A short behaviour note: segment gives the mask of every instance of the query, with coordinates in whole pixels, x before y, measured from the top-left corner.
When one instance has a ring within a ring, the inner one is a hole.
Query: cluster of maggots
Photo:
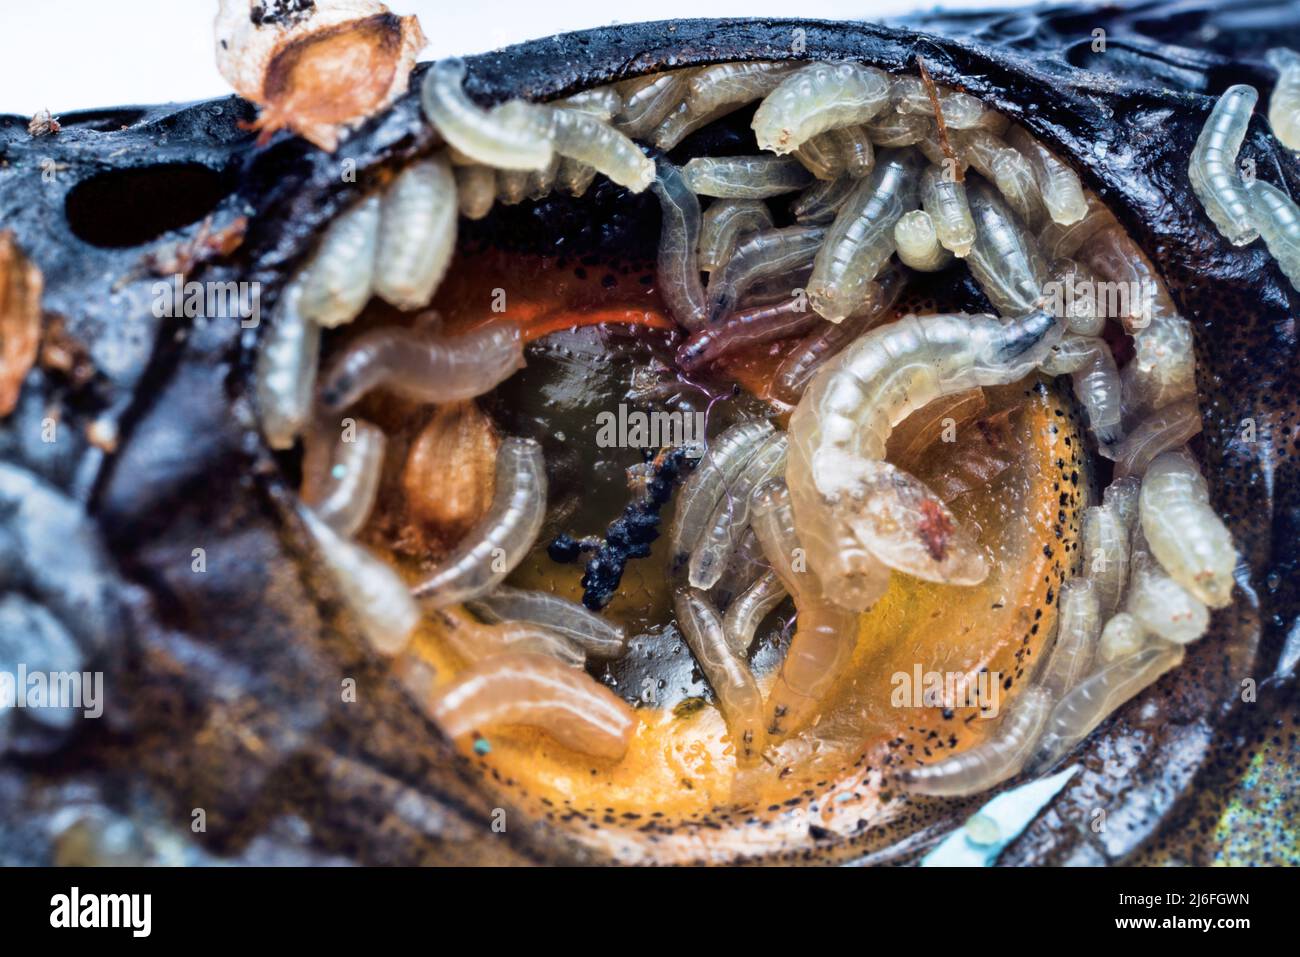
[[[813,735],[821,701],[852,655],[858,617],[879,599],[893,571],[960,587],[984,580],[988,558],[937,493],[884,458],[887,438],[898,423],[982,388],[1013,383],[1035,373],[1069,376],[1100,454],[1114,461],[1115,481],[1083,516],[1083,569],[1062,587],[1054,642],[987,740],[954,756],[898,773],[906,788],[942,796],[979,792],[1023,770],[1047,770],[1113,711],[1181,661],[1185,645],[1207,631],[1210,610],[1230,604],[1237,553],[1186,443],[1199,432],[1191,332],[1149,260],[1068,165],[1027,131],[965,92],[851,62],[742,62],[660,72],[545,104],[514,100],[483,110],[464,93],[465,64],[447,59],[428,70],[422,92],[425,114],[446,144],[337,218],[286,290],[259,357],[258,390],[265,436],[277,450],[305,442],[303,518],[375,650],[400,658],[421,615],[434,615],[471,668],[433,687],[413,681],[426,709],[452,738],[503,723],[537,726],[576,751],[617,761],[638,726],[636,711],[582,670],[587,660],[625,654],[628,636],[597,614],[553,595],[510,588],[503,582],[533,546],[545,519],[546,479],[541,447],[518,437],[500,443],[492,503],[437,568],[409,587],[388,564],[351,540],[368,517],[384,455],[383,432],[362,421],[349,441],[338,441],[338,416],[374,388],[437,405],[486,394],[524,364],[520,329],[495,319],[462,336],[444,335],[435,318],[358,335],[318,377],[320,331],[355,319],[373,293],[404,311],[425,308],[442,278],[456,242],[457,219],[560,190],[580,197],[599,174],[635,193],[652,188],[663,209],[656,288],[686,337],[676,354],[683,370],[698,368],[751,344],[799,337],[772,384],[772,396],[794,408],[785,432],[763,418],[743,421],[717,436],[677,497],[668,554],[677,625],[714,693],[741,769],[793,734]],[[1192,180],[1217,225],[1238,243],[1258,229],[1294,281],[1297,230],[1293,204],[1266,183],[1238,184],[1232,164],[1254,98],[1234,87],[1216,109],[1191,161]],[[911,273],[950,268],[961,259],[998,314],[888,317]],[[696,158],[679,168],[662,155],[695,130],[754,103],[755,156]],[[789,594],[798,620],[781,672],[765,700],[746,660],[759,623]],[[1116,316],[1083,305],[1047,310],[1045,289],[1102,282],[1145,290]],[[1295,54],[1274,103],[1274,127],[1295,136]],[[1130,335],[1136,356],[1120,371],[1104,333]],[[790,194],[790,222],[779,225],[766,199]]]

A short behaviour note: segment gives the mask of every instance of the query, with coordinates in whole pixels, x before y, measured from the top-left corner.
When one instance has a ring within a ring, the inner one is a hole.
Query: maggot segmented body
[[[457,213],[457,189],[450,165],[444,155],[407,166],[386,190],[383,197],[375,260],[373,285],[375,293],[396,307],[409,310],[426,306],[441,280],[455,248]]]
[[[1100,336],[1105,328],[1106,316],[1099,306],[1097,278],[1087,266],[1070,259],[1059,259],[1050,265],[1050,282],[1044,287],[1049,309],[1065,320],[1069,332],[1081,336]]]
[[[877,147],[900,147],[916,145],[933,132],[934,124],[930,118],[923,116],[907,115],[887,112],[870,121],[865,127],[868,136]]]
[[[496,181],[497,197],[503,205],[516,205],[524,201],[528,196],[530,188],[530,172],[526,171],[501,169],[496,171]]]
[[[699,195],[735,199],[762,199],[800,190],[811,184],[813,178],[798,160],[790,157],[755,156],[735,157],[701,157],[689,160],[683,169],[683,174],[689,187]]]
[[[469,606],[476,614],[491,622],[518,621],[534,624],[563,635],[591,657],[604,659],[620,657],[626,649],[627,635],[625,628],[606,619],[577,603],[547,592],[500,586],[470,601]]]
[[[329,411],[338,411],[350,405],[375,388],[385,388],[421,402],[448,402],[475,397],[492,389],[524,365],[521,333],[516,323],[493,320],[463,335],[447,337],[421,329],[379,328],[358,336],[329,367],[322,379],[320,390],[321,404]]]
[[[580,197],[584,195],[594,180],[597,173],[595,168],[566,156],[561,162],[555,178],[559,187],[574,197]]]
[[[523,558],[535,542],[545,517],[547,483],[541,446],[531,439],[511,438],[504,441],[499,449],[496,473],[496,488],[491,508],[439,565],[412,589],[415,596],[435,608],[444,607],[481,596],[496,587]]]
[[[284,288],[277,303],[273,320],[261,343],[257,359],[256,392],[263,433],[272,448],[282,450],[291,447],[308,422],[314,395],[320,348],[320,326],[306,318],[300,310],[301,281],[295,277]]]
[[[1280,269],[1296,289],[1300,291],[1300,207],[1285,193],[1268,183],[1256,179],[1248,188],[1248,196],[1254,224]]]
[[[1074,578],[1062,584],[1059,595],[1057,635],[1044,665],[1040,680],[1042,687],[1057,701],[1083,680],[1093,665],[1102,624],[1102,610],[1097,587],[1090,578]]]
[[[626,703],[583,672],[547,655],[519,653],[489,657],[461,673],[449,684],[438,689],[427,703],[428,711],[449,738],[456,739],[472,731],[516,724],[541,728],[562,745],[584,754],[615,760],[624,756],[638,724],[636,714]]]
[[[513,100],[490,111],[480,108],[470,100],[463,90],[467,69],[463,61],[452,57],[438,62],[426,74],[421,90],[421,98],[425,115],[451,146],[476,162],[499,169],[534,170],[546,167],[553,154],[553,146],[547,132],[548,118],[544,107]]]
[[[633,138],[643,138],[658,126],[683,100],[686,94],[691,71],[678,70],[649,75],[628,81],[621,85],[622,97],[622,106],[615,118],[617,128],[626,135]]]
[[[473,663],[498,655],[510,653],[528,653],[549,656],[573,668],[582,668],[586,660],[585,652],[567,637],[543,627],[525,621],[478,622],[456,609],[446,609],[435,614],[442,624],[441,636],[466,661]]]
[[[765,61],[749,61],[713,65],[701,69],[690,78],[688,97],[692,108],[698,113],[710,112],[721,107],[736,108],[764,97],[773,91],[787,75],[800,66],[794,63]]]
[[[819,181],[800,194],[790,208],[798,223],[823,224],[831,222],[853,191],[858,181],[850,176],[844,175],[832,181]]]
[[[1150,633],[1135,615],[1127,612],[1119,612],[1109,619],[1102,630],[1098,650],[1098,660],[1104,664],[1132,656],[1141,650],[1146,643]]]
[[[1208,606],[1218,608],[1230,605],[1237,556],[1230,533],[1209,504],[1208,488],[1193,460],[1187,453],[1167,452],[1156,457],[1147,470],[1142,483],[1140,510],[1142,528],[1152,553],[1171,577]]]
[[[797,296],[769,305],[758,306],[738,312],[720,324],[707,326],[691,335],[676,352],[676,363],[684,370],[690,372],[746,347],[802,334],[825,323],[820,316],[808,309],[804,298]]]
[[[1187,644],[1201,637],[1208,628],[1208,611],[1206,605],[1166,573],[1146,550],[1144,541],[1141,548],[1136,543],[1142,536],[1135,535],[1135,544],[1132,550],[1130,583],[1126,603],[1126,610],[1133,614],[1147,630],[1172,643]]]
[[[479,164],[455,166],[454,172],[456,180],[457,200],[460,214],[471,220],[480,220],[489,214],[496,200],[496,172],[490,167]]]
[[[1034,309],[1040,300],[1049,277],[1046,264],[1034,237],[997,194],[984,183],[974,182],[969,185],[968,195],[976,232],[975,241],[966,259],[972,274],[994,307],[1004,316],[1024,315]]]
[[[867,333],[825,367],[803,395],[790,420],[790,451],[786,474],[794,504],[798,530],[811,566],[835,601],[850,593],[856,573],[852,556],[864,551],[891,567],[933,581],[975,584],[988,573],[983,556],[943,504],[919,482],[883,462],[890,430],[908,415],[935,398],[969,389],[1015,382],[1037,366],[1060,337],[1061,328],[1052,315],[1041,311],[1008,323],[991,316],[947,315],[909,317]]]
[[[1061,224],[1054,221],[1047,223],[1040,231],[1038,237],[1042,252],[1050,260],[1072,258],[1083,244],[1101,230],[1115,224],[1114,216],[1094,194],[1085,194],[1087,209],[1082,219],[1070,224]]]
[[[894,239],[900,261],[910,268],[925,272],[933,272],[944,268],[953,261],[953,254],[940,243],[934,222],[928,213],[922,210],[913,210],[903,215],[896,223],[894,229]]]
[[[765,98],[755,114],[752,124],[759,147],[783,155],[792,152],[814,135],[833,128],[864,123],[872,119],[886,108],[889,101],[890,79],[882,70],[853,63],[816,63],[804,67],[789,75]]]
[[[698,244],[700,271],[711,272],[722,267],[731,256],[739,239],[752,233],[772,228],[773,221],[767,206],[761,200],[725,199],[711,204],[703,214]]]
[[[372,194],[332,220],[322,237],[315,254],[303,275],[299,308],[304,315],[325,327],[330,328],[350,322],[359,314],[369,298],[373,288],[374,264],[380,224],[380,197]]]
[[[708,321],[710,315],[700,274],[698,251],[701,228],[701,213],[698,197],[691,191],[678,167],[662,157],[656,161],[656,177],[652,187],[661,207],[663,220],[657,256],[657,276],[660,293],[674,319],[687,329],[698,329]]]
[[[863,305],[867,298],[868,284],[878,275],[895,248],[893,230],[898,219],[916,204],[920,160],[911,150],[882,152],[870,177],[860,181],[837,215],[816,255],[813,272],[807,288],[810,301],[817,312],[833,322],[841,322]]]
[[[336,431],[319,422],[304,437],[302,501],[313,509],[319,518],[345,538],[353,538],[367,521],[377,495],[386,446],[386,434],[377,426],[358,418]]]
[[[964,182],[945,175],[939,167],[929,166],[922,175],[920,197],[923,209],[931,218],[939,242],[957,257],[964,258],[968,255],[976,237],[975,226],[971,214]]]
[[[1028,769],[1036,774],[1047,771],[1068,753],[1110,714],[1153,683],[1163,674],[1181,663],[1184,653],[1180,646],[1164,642],[1158,642],[1145,646],[1136,653],[1113,661],[1090,676],[1064,697],[1053,710],[1044,734],[1035,751]]]
[[[708,311],[714,321],[730,314],[742,300],[747,291],[764,279],[783,276],[807,266],[812,263],[827,236],[827,228],[813,225],[796,225],[754,233],[738,243],[732,256],[723,267],[711,274],[707,289]],[[793,294],[794,289],[783,290],[787,296]]]
[[[1268,118],[1276,138],[1291,150],[1300,150],[1300,53],[1286,48],[1273,48],[1266,53],[1266,60],[1279,74],[1269,102]]]
[[[1144,475],[1152,460],[1162,453],[1183,446],[1202,430],[1202,419],[1195,398],[1187,398],[1166,405],[1139,420],[1127,437],[1115,449],[1115,476]]]
[[[983,128],[954,132],[952,136],[954,143],[971,166],[992,183],[1023,224],[1031,229],[1037,229],[1046,217],[1043,197],[1033,166],[1027,158],[995,134]]]
[[[774,610],[787,595],[786,589],[780,578],[774,570],[769,569],[764,572],[741,594],[727,608],[723,620],[724,635],[729,648],[735,655],[745,655],[755,636],[758,627],[764,618]]]
[[[1082,220],[1088,211],[1088,205],[1077,173],[1040,142],[1018,125],[1012,125],[1007,134],[1008,145],[1020,152],[1029,161],[1041,194],[1042,200],[1052,221],[1064,226],[1072,225]]]
[[[1121,384],[1117,366],[1108,346],[1102,339],[1071,334],[1066,336],[1053,349],[1043,364],[1043,370],[1050,375],[1070,374],[1075,396],[1084,407],[1090,428],[1096,437],[1103,454],[1110,456],[1114,454],[1109,447],[1123,438]]]
[[[1110,616],[1118,607],[1123,590],[1128,580],[1130,559],[1129,544],[1131,529],[1121,510],[1110,504],[1092,506],[1084,510],[1081,522],[1082,566],[1084,576],[1093,583],[1100,611],[1103,616]]]
[[[1223,236],[1235,245],[1246,245],[1260,235],[1253,221],[1248,194],[1236,167],[1237,157],[1248,127],[1250,118],[1258,99],[1258,91],[1247,85],[1235,85],[1228,88],[1216,103],[1193,149],[1188,169],[1192,187],[1211,221]]]
[[[645,190],[655,179],[656,172],[655,163],[628,137],[592,114],[579,110],[553,107],[548,114],[550,136],[557,154],[591,166],[614,182],[635,193]]]
[[[953,756],[922,767],[908,769],[900,775],[903,786],[913,793],[952,797],[979,793],[1019,773],[1030,758],[1052,712],[1052,696],[1044,689],[1030,687],[1017,696],[989,738]]]

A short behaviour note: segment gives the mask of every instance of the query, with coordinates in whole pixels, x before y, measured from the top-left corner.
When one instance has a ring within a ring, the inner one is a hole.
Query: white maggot
[[[515,100],[487,111],[474,104],[464,92],[463,85],[467,70],[463,60],[453,58],[439,61],[427,73],[421,91],[421,99],[426,116],[449,144],[476,162],[499,169],[536,170],[544,168],[551,160],[553,148],[548,132],[549,118],[544,107]]]
[[[1221,608],[1230,604],[1237,555],[1230,534],[1222,521],[1209,505],[1208,488],[1193,460],[1186,453],[1166,452],[1155,458],[1148,468],[1142,482],[1140,509],[1142,528],[1153,555],[1173,579],[1210,607]]]
[[[865,123],[888,107],[891,80],[882,70],[853,63],[815,63],[786,76],[763,101],[756,112],[752,124],[759,147],[783,155],[792,152],[813,136],[833,128]]]
[[[935,224],[930,215],[922,210],[913,210],[901,216],[894,226],[894,238],[899,259],[907,267],[925,272],[940,271],[952,262],[953,254],[940,243]]]
[[[274,317],[261,342],[257,358],[256,389],[262,429],[269,445],[276,450],[290,449],[309,421],[319,359],[320,327],[303,316],[300,309],[301,281],[296,277],[284,287],[277,303]]]
[[[1278,78],[1269,102],[1268,117],[1275,136],[1283,145],[1292,150],[1300,150],[1300,53],[1286,48],[1274,48],[1266,54],[1266,61],[1278,71]]]
[[[421,308],[428,304],[445,273],[455,247],[457,215],[457,189],[450,165],[444,155],[415,163],[406,167],[386,190],[383,198],[375,261],[374,290],[381,298],[400,309],[409,310]]]
[[[1222,235],[1235,245],[1246,245],[1258,237],[1258,230],[1254,224],[1246,189],[1236,168],[1237,157],[1259,95],[1254,88],[1244,85],[1235,85],[1227,89],[1215,105],[1193,149],[1188,169],[1193,190],[1201,202],[1208,216]]]
[[[302,314],[324,327],[331,328],[350,322],[361,312],[373,290],[374,265],[380,224],[380,196],[370,195],[334,219],[324,233],[313,257],[301,278],[302,284],[299,306]]]

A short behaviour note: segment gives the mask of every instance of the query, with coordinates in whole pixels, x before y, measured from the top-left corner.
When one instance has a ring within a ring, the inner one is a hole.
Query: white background
[[[212,24],[218,0],[4,0],[0,5],[0,112],[27,115],[45,107],[55,112],[132,104],[201,99],[231,92],[214,67]],[[696,17],[765,16],[879,20],[935,5],[922,0],[612,0],[578,3],[562,0],[386,0],[395,13],[418,15],[429,44],[418,58],[425,60],[453,54],[470,54],[549,34],[619,22]],[[943,7],[1002,7],[1020,5],[1027,0],[945,0]]]

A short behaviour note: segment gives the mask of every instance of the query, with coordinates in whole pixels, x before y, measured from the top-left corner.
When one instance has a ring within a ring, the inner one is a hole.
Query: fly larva
[[[930,215],[923,210],[914,210],[901,216],[894,228],[894,238],[899,259],[905,265],[918,271],[929,272],[939,271],[953,262],[953,254],[940,243],[935,225]]]
[[[1163,571],[1149,553],[1135,545],[1131,561],[1132,570],[1125,610],[1133,614],[1145,628],[1169,642],[1187,644],[1201,637],[1208,628],[1208,610],[1205,604]]]
[[[524,366],[522,337],[518,325],[512,322],[492,320],[460,336],[447,337],[417,328],[378,328],[356,337],[326,370],[320,389],[320,400],[327,411],[336,412],[356,402],[374,388],[383,388],[417,401],[439,403],[471,398],[486,393]]]
[[[626,752],[639,722],[634,710],[619,697],[586,674],[549,656],[520,653],[495,656],[484,660],[457,675],[449,685],[438,689],[427,703],[428,712],[451,740],[472,732],[503,725],[524,725],[541,729],[565,747],[590,756],[619,761]]]
[[[516,205],[524,201],[528,196],[530,185],[530,173],[526,171],[501,169],[496,171],[496,186],[498,198],[503,205]]]
[[[800,194],[791,206],[791,211],[798,222],[808,224],[819,224],[830,223],[856,187],[858,181],[846,175],[832,181],[819,181]]]
[[[635,139],[643,138],[658,126],[684,100],[691,71],[678,70],[649,75],[626,81],[619,87],[623,98],[621,110],[616,114],[615,125],[624,134]]]
[[[1116,611],[1129,576],[1130,555],[1129,546],[1131,527],[1126,523],[1121,510],[1109,504],[1090,506],[1083,511],[1081,523],[1082,574],[1093,583],[1101,615],[1110,616]]]
[[[635,194],[645,190],[655,180],[655,163],[628,137],[597,117],[583,111],[563,108],[549,108],[549,132],[553,141],[555,153],[591,166],[617,184],[625,187]]]
[[[1004,316],[1024,315],[1034,309],[1041,298],[1048,276],[1046,264],[1038,249],[1036,240],[987,184],[972,182],[968,191],[970,206],[976,229],[976,238],[967,259],[972,275],[992,304]]]
[[[1256,179],[1247,189],[1255,224],[1269,251],[1294,288],[1300,291],[1300,209],[1285,193],[1268,183]]]
[[[1013,125],[1007,135],[1008,145],[1015,149],[1029,161],[1045,207],[1052,221],[1065,226],[1077,223],[1083,219],[1089,210],[1078,174],[1043,144],[1018,125]]]
[[[375,259],[373,284],[375,293],[399,309],[410,310],[426,306],[443,277],[455,247],[457,216],[457,189],[450,165],[444,155],[433,159],[410,164],[398,175],[384,193]]]
[[[556,177],[558,186],[574,197],[580,197],[584,195],[598,173],[595,168],[571,158],[565,157],[561,161]]]
[[[283,289],[276,307],[274,319],[260,344],[257,360],[256,391],[262,430],[270,447],[279,450],[291,448],[310,418],[319,358],[320,326],[304,317],[300,309],[301,279],[295,277]]]
[[[678,494],[676,510],[669,534],[669,569],[672,574],[678,574],[684,569],[707,527],[708,520],[730,484],[734,481],[761,443],[773,430],[772,424],[763,420],[741,421],[710,441],[708,450]]]
[[[487,216],[496,200],[496,174],[492,168],[478,164],[455,166],[454,171],[456,179],[458,208],[460,213],[470,220],[478,220]]]
[[[730,732],[738,764],[747,764],[758,758],[766,744],[762,715],[762,696],[746,661],[728,647],[719,615],[704,593],[688,587],[680,587],[673,596],[678,625],[688,646],[714,692],[721,712]]]
[[[487,111],[474,104],[462,89],[467,71],[464,62],[456,57],[437,62],[427,73],[421,89],[421,100],[426,117],[449,144],[474,161],[497,169],[534,170],[542,168],[549,163],[553,154],[545,108],[516,100]]]
[[[739,542],[732,555],[721,577],[710,593],[711,598],[722,608],[726,608],[743,592],[755,583],[770,566],[763,555],[761,545],[758,541],[751,525],[741,533]]]
[[[1117,224],[1113,215],[1095,195],[1088,193],[1086,197],[1086,211],[1084,216],[1075,223],[1064,225],[1053,221],[1046,224],[1038,234],[1039,244],[1045,256],[1052,260],[1072,258],[1086,242],[1103,229]]]
[[[1054,700],[1058,700],[1083,680],[1091,668],[1097,649],[1098,638],[1102,627],[1102,612],[1099,594],[1094,582],[1087,578],[1076,578],[1066,582],[1061,586],[1058,599],[1058,616],[1057,635],[1043,667],[1040,683]]]
[[[676,364],[685,371],[690,372],[709,364],[727,355],[750,346],[775,341],[802,334],[817,326],[824,325],[824,320],[806,307],[806,302],[799,296],[768,305],[758,306],[738,312],[720,324],[707,326],[689,336],[676,352]]]
[[[929,117],[905,115],[894,113],[887,113],[878,117],[865,126],[866,134],[876,146],[897,148],[918,144],[933,132],[934,124]]]
[[[1135,654],[1115,660],[1090,676],[1062,699],[1053,710],[1044,734],[1027,768],[1031,773],[1040,774],[1050,770],[1061,758],[1071,751],[1106,718],[1126,702],[1154,683],[1162,675],[1180,664],[1184,655],[1184,648],[1163,641],[1145,646]]]
[[[1141,650],[1147,642],[1149,632],[1135,616],[1127,612],[1119,612],[1108,620],[1102,630],[1098,651],[1098,660],[1104,664],[1132,656]]]
[[[939,242],[957,257],[964,258],[969,254],[976,237],[975,225],[971,214],[964,182],[946,176],[939,167],[931,165],[923,172],[920,190],[920,198],[923,209],[931,218]]]
[[[809,564],[826,585],[828,596],[837,601],[851,579],[836,551],[865,549],[888,566],[928,580],[971,585],[985,578],[988,567],[979,548],[939,499],[914,478],[884,462],[887,441],[894,426],[931,400],[973,388],[1014,383],[1037,366],[1060,337],[1061,327],[1050,313],[1039,311],[1009,322],[990,315],[912,315],[864,334],[816,376],[791,416],[789,457],[786,474]]]
[[[985,114],[992,112],[975,96],[939,87],[938,96],[939,106],[946,128],[956,130],[983,127],[989,122]],[[925,84],[919,77],[895,77],[891,94],[891,100],[897,113],[907,116],[930,117],[935,116],[935,108]]]
[[[1251,242],[1260,235],[1253,221],[1248,194],[1236,167],[1237,157],[1259,95],[1254,88],[1246,85],[1235,85],[1228,88],[1214,106],[1191,154],[1188,170],[1192,187],[1211,221],[1222,235],[1235,245],[1242,246]]]
[[[916,205],[920,162],[914,151],[883,151],[871,176],[859,182],[833,222],[815,259],[813,273],[807,288],[810,301],[817,312],[834,323],[842,321],[862,306],[866,299],[869,282],[875,279],[894,250],[894,225],[903,214]]]
[[[946,797],[957,797],[981,793],[1019,773],[1032,755],[1052,712],[1052,696],[1041,688],[1027,688],[1018,695],[990,737],[954,755],[931,764],[905,770],[899,776],[902,786],[914,793]]]
[[[787,594],[786,588],[774,570],[768,569],[728,606],[723,619],[724,635],[728,646],[733,653],[740,656],[746,655],[761,622],[777,607]]]
[[[1275,136],[1283,145],[1292,150],[1300,150],[1300,53],[1286,48],[1274,48],[1267,52],[1265,59],[1279,74],[1269,102],[1268,118]]]
[[[709,317],[715,321],[729,314],[740,302],[748,290],[761,280],[794,272],[813,262],[827,235],[827,227],[807,225],[796,225],[754,233],[738,243],[732,256],[724,266],[711,274],[706,293]]]
[[[591,657],[603,659],[619,658],[625,652],[627,643],[626,629],[605,619],[579,604],[547,592],[500,586],[466,603],[477,615],[491,622],[517,621],[537,625],[564,636]]]
[[[543,627],[520,621],[509,621],[484,624],[473,620],[458,609],[445,609],[435,613],[443,626],[440,634],[465,662],[474,663],[496,655],[511,653],[527,653],[543,655],[557,660],[570,667],[582,668],[587,660],[584,651],[564,636]]]
[[[844,172],[843,163],[839,153],[837,141],[833,135],[835,131],[828,131],[811,138],[790,155],[818,180],[827,181],[833,180]]]
[[[420,613],[405,584],[393,568],[363,547],[345,540],[305,505],[299,505],[297,511],[306,528],[316,542],[323,561],[371,647],[381,655],[394,655],[402,650],[419,621]]]
[[[1113,456],[1112,445],[1123,438],[1121,387],[1118,370],[1108,345],[1099,338],[1071,334],[1066,336],[1051,351],[1041,367],[1047,375],[1070,374],[1076,399],[1084,406],[1090,428],[1098,442],[1100,452],[1107,457]]]
[[[558,107],[575,110],[586,113],[604,122],[611,122],[623,110],[623,100],[619,91],[608,86],[590,88],[551,104]]]
[[[698,115],[724,107],[735,109],[765,97],[773,91],[799,64],[783,62],[749,61],[714,65],[701,69],[690,78],[688,96],[692,110]]]
[[[1202,430],[1202,419],[1195,398],[1188,398],[1170,404],[1151,413],[1138,421],[1128,436],[1115,449],[1115,476],[1144,475],[1151,462],[1162,453],[1183,446]]]
[[[541,170],[532,171],[527,174],[528,180],[527,198],[534,201],[543,199],[550,195],[553,190],[563,158],[556,154],[548,165]]]
[[[1088,267],[1071,259],[1061,259],[1052,263],[1049,270],[1051,279],[1047,289],[1056,295],[1049,297],[1056,312],[1064,319],[1069,332],[1081,336],[1100,336],[1105,327],[1106,317],[1098,303],[1098,290],[1097,279]]]
[[[752,125],[759,147],[783,155],[791,153],[811,137],[830,129],[869,122],[888,106],[891,81],[888,75],[878,69],[854,63],[816,63],[804,67],[789,75],[764,99],[755,114]]]
[[[321,422],[307,432],[305,437],[300,498],[332,529],[345,538],[353,538],[368,520],[377,495],[386,446],[386,436],[379,427],[358,418],[345,433],[342,429],[336,434]]]
[[[1141,483],[1136,477],[1116,477],[1103,492],[1103,505],[1114,512],[1126,534],[1131,534],[1138,521]]]
[[[1210,506],[1208,488],[1193,460],[1187,453],[1164,452],[1152,461],[1143,478],[1140,502],[1141,525],[1152,553],[1171,577],[1209,607],[1222,608],[1230,604],[1237,555],[1227,528]]]
[[[815,373],[859,336],[885,319],[906,286],[906,270],[888,265],[875,283],[863,307],[839,324],[823,323],[824,328],[812,332],[785,357],[774,373],[771,389],[774,398],[792,405],[797,403]]]
[[[302,314],[328,329],[350,322],[361,312],[371,294],[380,223],[380,197],[372,194],[335,218],[326,230],[303,277],[299,307]]]
[[[1078,250],[1078,258],[1099,277],[1120,287],[1103,305],[1105,313],[1122,322],[1126,331],[1138,338],[1149,324],[1158,319],[1177,316],[1177,310],[1162,280],[1148,257],[1119,224],[1112,221],[1091,236]]]
[[[761,200],[727,199],[713,203],[704,211],[698,243],[699,251],[699,266],[702,271],[711,272],[722,267],[730,259],[739,239],[752,233],[772,228],[773,221],[767,206]]]
[[[762,199],[800,190],[811,184],[813,178],[798,160],[792,157],[750,156],[720,158],[702,157],[691,159],[683,168],[683,174],[689,187],[699,195],[731,199]]]
[[[844,173],[856,180],[868,175],[875,167],[875,149],[863,125],[855,125],[830,131],[830,135],[834,137],[841,161]]]
[[[749,523],[752,493],[761,484],[783,469],[789,440],[782,431],[764,439],[744,465],[734,481],[729,484],[708,520],[701,539],[691,554],[688,568],[690,585],[707,591],[717,583],[730,559],[742,533]]]
[[[657,258],[657,281],[659,292],[673,319],[689,330],[699,329],[708,321],[710,316],[704,288],[701,282],[698,255],[701,227],[701,215],[698,197],[691,191],[679,168],[661,156],[656,162],[657,175],[652,187],[662,209],[662,223]]]
[[[1046,217],[1043,197],[1032,166],[1027,158],[996,135],[986,130],[975,129],[952,133],[955,143],[971,166],[994,185],[1022,222],[1031,229],[1037,229]]]
[[[803,728],[813,718],[825,695],[848,664],[857,640],[857,615],[823,593],[822,586],[803,561],[803,544],[796,531],[790,495],[783,481],[770,480],[755,490],[753,498],[753,526],[772,568],[795,601],[797,612],[796,629],[774,686],[768,696],[769,729],[772,734],[788,735]],[[869,589],[878,598],[888,584],[888,570],[876,563],[872,569],[860,568],[860,585],[870,578]],[[870,556],[860,556],[872,562]]]
[[[547,484],[544,459],[540,445],[532,439],[508,438],[502,444],[498,453],[495,490],[491,507],[437,567],[413,588],[413,595],[434,608],[460,603],[484,594],[499,585],[530,550],[538,535],[545,517]]]

